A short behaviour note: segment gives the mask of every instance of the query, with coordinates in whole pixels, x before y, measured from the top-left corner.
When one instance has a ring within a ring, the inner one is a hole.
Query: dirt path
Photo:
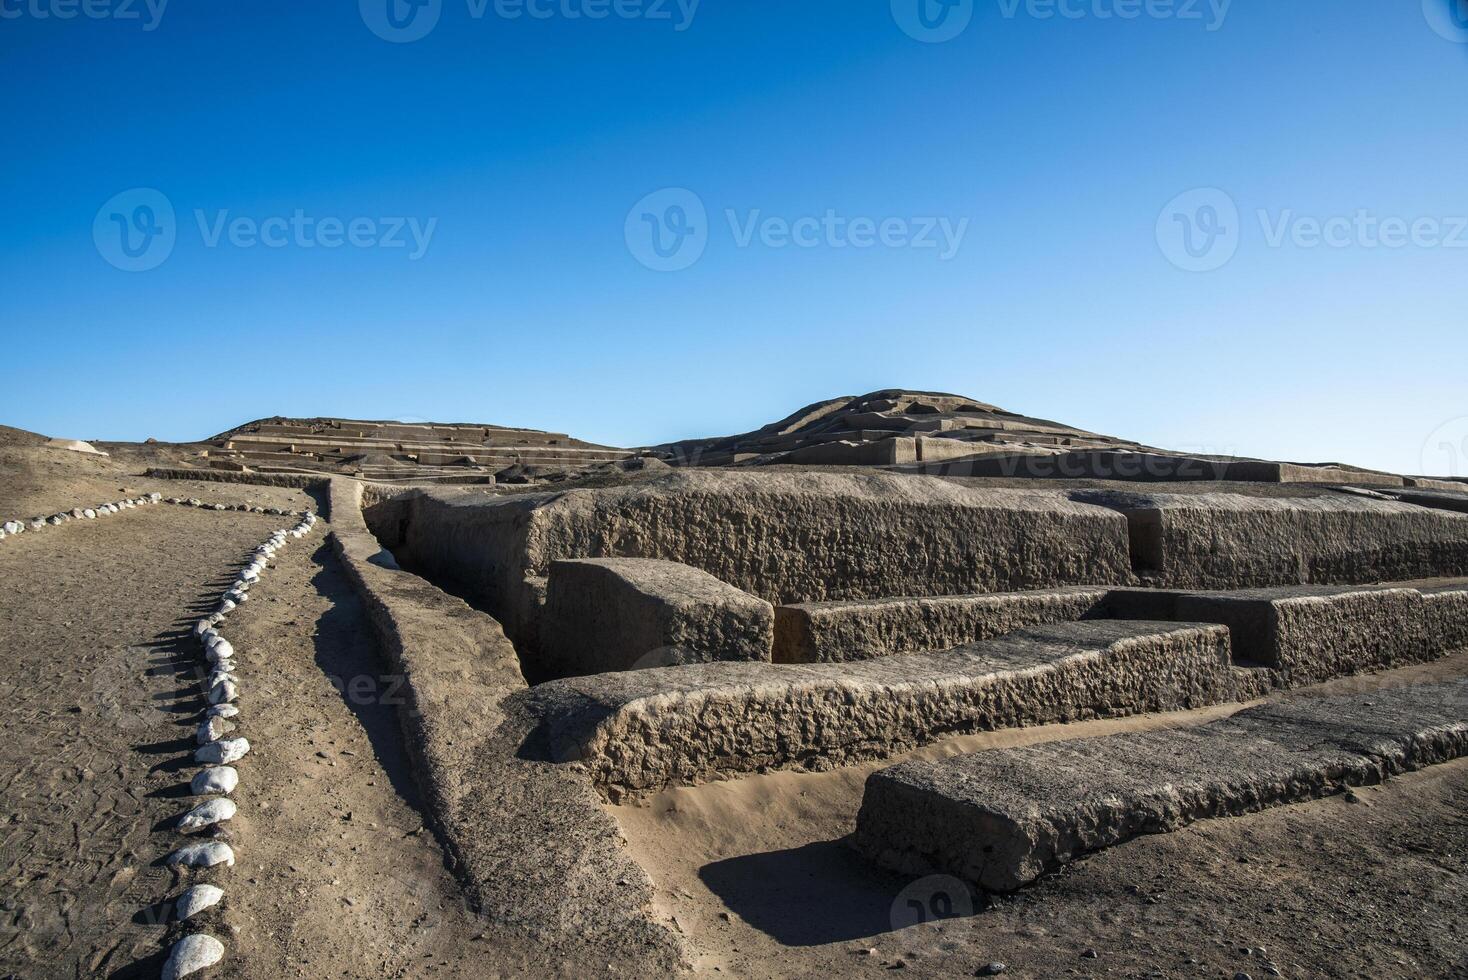
[[[240,654],[243,726],[255,746],[236,797],[241,809],[233,828],[241,857],[228,920],[237,927],[238,960],[221,975],[256,978],[305,977],[482,977],[495,975],[481,964],[493,954],[478,937],[484,928],[464,905],[434,837],[425,827],[397,720],[398,685],[379,680],[379,658],[361,609],[319,527],[301,547],[296,541],[230,622],[229,636]]]
[[[1468,759],[1339,797],[1228,820],[1207,821],[1173,834],[1143,838],[1099,853],[987,909],[983,897],[969,894],[978,914],[937,924],[900,927],[907,898],[931,885],[876,870],[847,846],[867,774],[895,759],[820,774],[777,773],[666,791],[636,805],[612,807],[635,854],[659,888],[659,909],[702,950],[698,973],[749,978],[901,971],[904,976],[971,976],[990,961],[1006,963],[1006,976],[1025,977],[1270,977],[1269,966],[1285,977],[1468,977],[1468,938],[1463,929],[1468,890]],[[922,757],[1212,720],[1242,707],[1230,705],[1174,714],[999,732],[953,739],[913,753]],[[1314,692],[1360,690],[1468,674],[1468,653],[1431,664],[1320,685]]]
[[[164,930],[134,918],[167,893],[170,874],[154,863],[172,848],[175,838],[157,826],[181,810],[176,794],[192,745],[188,726],[196,720],[193,650],[183,642],[188,610],[199,610],[209,583],[222,584],[233,565],[280,522],[275,518],[156,505],[93,521],[64,525],[0,542],[0,694],[6,707],[0,719],[0,976],[75,977],[105,975],[153,952]]]
[[[195,682],[197,648],[186,632],[255,546],[289,519],[161,505],[0,541],[0,732],[0,978],[156,977],[166,931],[158,905],[184,885],[157,861],[180,842],[168,825],[189,803],[182,792],[191,773],[192,733],[202,707]],[[379,660],[359,605],[325,543],[324,522],[304,541],[293,541],[225,628],[238,651],[244,692],[239,731],[254,749],[241,764],[240,813],[228,829],[239,864],[214,879],[226,888],[227,960],[212,976],[245,977],[493,977],[478,920],[464,905],[435,838],[425,829],[398,727],[395,686],[378,682]],[[30,496],[56,508],[82,490],[103,490],[86,479]],[[294,491],[266,491],[270,505],[310,503]],[[221,501],[236,499],[229,484],[209,487]]]

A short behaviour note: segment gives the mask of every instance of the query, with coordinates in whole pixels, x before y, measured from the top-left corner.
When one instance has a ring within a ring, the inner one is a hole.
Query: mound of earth
[[[909,463],[920,457],[903,458],[898,440],[921,439],[945,458],[1003,451],[1050,453],[1079,448],[1140,448],[1137,443],[1055,422],[1014,413],[967,396],[945,393],[886,389],[859,396],[844,396],[808,405],[785,418],[748,433],[712,439],[690,440],[655,447],[660,456],[678,465],[727,465],[784,463]],[[885,447],[886,453],[873,451],[870,447]]]
[[[43,445],[47,442],[48,437],[23,429],[0,425],[0,447],[35,447]]]

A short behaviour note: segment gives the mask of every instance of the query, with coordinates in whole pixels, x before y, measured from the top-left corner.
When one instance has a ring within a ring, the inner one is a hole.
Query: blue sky
[[[945,390],[1157,445],[1468,475],[1468,340],[1463,289],[1468,265],[1468,11],[1461,0],[960,0],[950,9],[904,0],[444,0],[343,3],[205,3],[83,0],[0,0],[0,58],[11,95],[0,104],[4,175],[1,422],[70,437],[194,439],[265,414],[411,418],[537,426],[623,446],[746,430],[819,398],[892,386]]]

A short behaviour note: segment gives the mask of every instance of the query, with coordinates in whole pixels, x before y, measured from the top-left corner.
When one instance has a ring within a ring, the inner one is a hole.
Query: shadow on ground
[[[910,880],[869,867],[842,839],[809,843],[799,847],[746,855],[707,864],[698,871],[700,879],[731,911],[753,927],[785,946],[804,947],[856,941],[896,931],[892,906]]]

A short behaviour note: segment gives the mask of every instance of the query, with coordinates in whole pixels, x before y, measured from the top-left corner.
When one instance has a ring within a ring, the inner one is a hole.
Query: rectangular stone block
[[[770,661],[774,623],[772,606],[702,571],[679,563],[646,558],[560,560],[551,564],[543,625],[539,673],[555,677],[714,661]]]
[[[961,733],[1193,707],[1259,694],[1252,672],[1231,669],[1227,629],[1219,626],[1098,621],[1040,627],[939,653],[883,657],[854,663],[801,665],[718,663],[569,678],[540,685],[528,692],[553,758],[582,761],[598,786],[610,796],[774,768],[822,769],[901,752],[935,739]]]
[[[1305,586],[1227,591],[1111,590],[1104,603],[1106,612],[1123,618],[1219,623],[1229,627],[1234,654],[1240,661],[1272,669],[1276,686],[1292,687],[1332,678],[1376,671],[1432,660],[1468,645],[1468,583],[1425,590],[1408,586]]]
[[[875,863],[904,874],[948,873],[994,892],[1013,891],[1078,856],[1146,834],[1169,832],[1199,819],[1242,814],[1340,792],[1346,787],[1378,783],[1395,774],[1456,758],[1468,751],[1468,679],[1447,683],[1326,698],[1299,699],[1261,706],[1197,728],[1134,733],[977,753],[935,761],[909,762],[875,773],[868,779],[853,843]]]
[[[1076,499],[1117,509],[1129,519],[1132,561],[1138,574],[1164,588],[1229,589],[1306,584],[1351,584],[1468,575],[1468,515],[1369,497],[1335,493],[1306,496],[1266,497],[1220,493],[1178,494],[1085,490],[1072,493]]]
[[[776,607],[775,661],[782,663],[844,662],[905,653],[941,651],[966,643],[989,639],[1026,627],[1079,620],[1101,613],[1108,588],[1080,586],[1043,591],[954,596],[896,598],[861,601],[798,604]]]

